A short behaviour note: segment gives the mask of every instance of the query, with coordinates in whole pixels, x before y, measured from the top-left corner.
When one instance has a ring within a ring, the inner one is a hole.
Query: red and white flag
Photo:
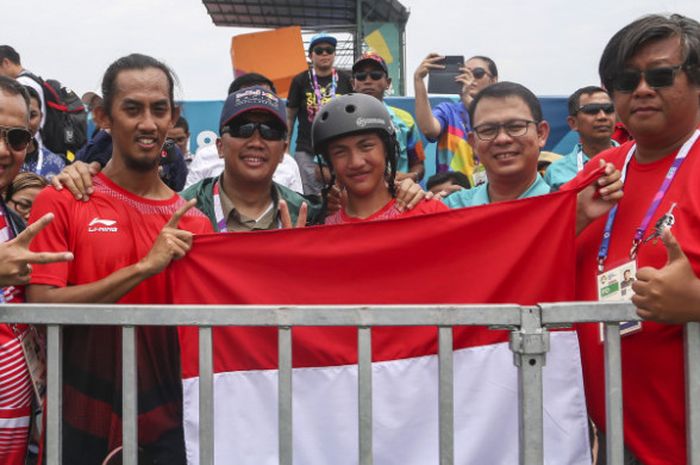
[[[196,236],[191,254],[171,267],[175,304],[255,304],[264,305],[335,304],[405,304],[534,303],[573,300],[575,263],[574,254],[575,192],[567,191],[544,196],[391,221],[250,233],[217,234]],[[380,328],[373,330],[373,447],[375,464],[425,465],[438,463],[438,391],[436,327]],[[294,328],[293,333],[293,431],[294,463],[305,465],[356,465],[358,461],[357,374],[357,334],[354,328]],[[218,328],[214,330],[215,452],[216,464],[278,464],[277,391],[277,332],[275,328]],[[463,326],[454,331],[455,457],[458,464],[518,464],[518,407],[517,372],[507,342],[508,332]],[[572,331],[553,332],[544,375],[545,464],[590,464],[586,411],[577,338]],[[189,464],[198,464],[198,341],[196,328],[181,329],[185,427]]]

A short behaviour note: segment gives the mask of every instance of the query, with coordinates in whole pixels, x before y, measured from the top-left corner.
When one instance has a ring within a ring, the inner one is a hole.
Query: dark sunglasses
[[[18,151],[25,150],[32,138],[32,134],[27,129],[21,128],[0,126],[0,137],[2,137],[7,145],[14,151]]]
[[[597,115],[601,110],[607,114],[611,114],[615,112],[614,104],[610,103],[590,103],[579,107],[576,112],[578,113],[580,112],[589,115]]]
[[[485,69],[484,69],[480,67],[477,67],[473,69],[472,68],[471,72],[475,79],[480,79],[486,75],[488,75],[488,74]]]
[[[382,71],[374,70],[376,71],[364,72],[358,72],[353,75],[354,79],[360,81],[365,81],[368,77],[375,81],[382,79],[386,74]]]
[[[257,129],[258,130],[262,138],[269,141],[279,141],[286,138],[286,130],[276,128],[266,123],[256,122],[248,122],[246,123],[230,124],[224,127],[221,132],[224,133],[228,133],[233,137],[246,139],[251,137]]]
[[[674,82],[676,74],[682,69],[684,65],[676,65],[676,66],[652,68],[644,71],[628,69],[621,72],[615,77],[613,84],[614,89],[623,92],[632,92],[637,88],[643,76],[646,83],[653,88],[660,88],[672,86]]]
[[[313,48],[313,52],[318,55],[327,54],[331,54],[335,53],[335,48],[333,47],[324,47],[318,46]]]

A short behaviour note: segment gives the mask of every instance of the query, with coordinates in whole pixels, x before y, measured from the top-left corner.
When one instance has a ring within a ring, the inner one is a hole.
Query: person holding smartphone
[[[431,142],[437,142],[436,155],[436,172],[457,171],[465,173],[473,186],[484,182],[483,169],[478,169],[478,160],[467,140],[467,136],[471,128],[468,112],[468,108],[475,95],[484,88],[498,81],[498,71],[495,63],[492,59],[482,56],[475,56],[467,60],[459,70],[463,72],[455,78],[462,86],[459,102],[443,102],[433,109],[430,104],[427,90],[424,80],[431,70],[444,69],[444,56],[432,52],[421,63],[414,73],[415,103],[416,120],[420,129]]]

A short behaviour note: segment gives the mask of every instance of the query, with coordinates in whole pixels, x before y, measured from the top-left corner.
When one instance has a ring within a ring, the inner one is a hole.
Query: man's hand
[[[638,315],[645,319],[668,323],[684,323],[692,321],[700,321],[700,281],[695,275],[688,259],[670,230],[666,228],[661,237],[668,254],[667,264],[661,269],[646,267],[639,269],[636,276],[637,280],[632,284],[632,288],[635,293],[631,300],[637,308]]]
[[[578,194],[577,199],[577,213],[576,234],[578,234],[595,219],[607,213],[615,204],[619,202],[623,195],[623,185],[620,171],[611,163],[607,163],[601,159],[600,162],[600,167],[605,167],[604,173],[597,179]]]
[[[157,274],[164,270],[172,261],[182,258],[191,250],[193,234],[189,231],[178,229],[178,224],[180,220],[196,203],[196,199],[192,199],[184,204],[181,208],[176,211],[161,230],[148,254],[138,263],[138,266],[145,276],[149,277]]]
[[[428,74],[430,70],[434,70],[445,69],[445,66],[438,63],[446,58],[441,55],[435,53],[431,53],[423,60],[416,70],[414,74],[414,80],[423,80]]]
[[[25,285],[29,283],[32,269],[30,264],[45,264],[73,260],[73,254],[69,252],[50,253],[46,252],[29,252],[29,246],[33,238],[47,225],[54,219],[53,213],[47,213],[10,241],[0,244],[0,286],[19,285]]]
[[[347,204],[347,192],[336,183],[332,186],[328,192],[326,199],[326,211],[328,215],[332,214],[338,211],[342,208]]]
[[[410,179],[407,178],[396,182],[396,203],[398,210],[402,212],[413,208],[426,197],[426,192],[422,190],[421,186]]]
[[[306,202],[303,202],[299,210],[299,213],[296,224],[293,227],[292,223],[288,205],[284,200],[280,199],[278,204],[280,219],[283,228],[287,229],[295,227],[298,228],[304,227],[306,226],[308,211],[308,206]]]
[[[88,164],[81,161],[77,161],[72,164],[65,166],[63,170],[52,178],[51,183],[58,190],[62,190],[64,186],[72,193],[77,200],[83,200],[87,201],[93,192],[92,182],[92,178],[102,170],[101,165],[97,162],[92,162]]]

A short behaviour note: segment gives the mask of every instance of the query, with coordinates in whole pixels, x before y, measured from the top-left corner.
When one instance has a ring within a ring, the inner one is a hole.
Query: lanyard
[[[219,184],[218,180],[214,183],[213,190],[213,200],[215,217],[217,226],[218,232],[227,232],[227,222],[224,216],[223,209],[220,196]],[[274,208],[274,201],[268,207],[262,214],[261,217],[265,215],[270,209]],[[277,222],[278,228],[282,228],[281,220],[278,218]]]
[[[213,188],[213,198],[215,217],[217,225],[218,232],[227,232],[227,225],[226,220],[224,217],[223,210],[220,197],[219,185],[219,181],[215,181]]]
[[[679,151],[672,165],[669,169],[659,189],[652,199],[652,201],[640,225],[636,230],[629,256],[631,260],[635,259],[637,254],[637,250],[642,241],[644,234],[650,223],[652,218],[666,194],[681,165],[700,135],[700,129],[696,129],[694,133],[684,144]],[[609,213],[606,223],[598,255],[598,266],[599,272],[602,272],[605,260],[607,259],[611,237],[612,230],[618,209],[619,204],[615,204]],[[626,178],[628,166],[636,149],[636,144],[633,144],[627,154],[621,175],[621,179],[624,185]]]
[[[315,69],[311,67],[312,82],[315,98],[315,104],[312,109],[307,107],[307,110],[309,121],[313,121],[315,115],[322,106],[323,98],[321,91],[321,87],[319,84],[317,75]],[[338,79],[338,75],[335,67],[332,71],[332,79],[330,84],[330,88],[327,92],[327,96],[331,99],[335,97]]]
[[[584,166],[583,155],[583,149],[580,145],[576,148],[578,148],[577,155],[577,172],[583,171],[582,170]]]

